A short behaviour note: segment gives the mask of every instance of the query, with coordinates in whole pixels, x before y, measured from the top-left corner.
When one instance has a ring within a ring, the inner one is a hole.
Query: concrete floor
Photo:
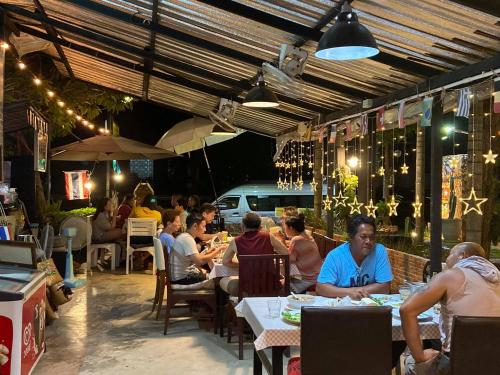
[[[241,361],[237,359],[237,344],[227,344],[226,339],[198,328],[197,322],[191,319],[171,321],[168,336],[163,336],[163,321],[157,321],[151,312],[155,283],[155,276],[138,273],[127,275],[117,274],[95,272],[85,287],[76,290],[72,301],[62,306],[59,311],[60,318],[46,329],[47,350],[33,373],[35,375],[72,374],[118,374],[122,375],[154,373],[163,374],[180,374],[184,375],[209,373],[243,375],[252,373],[252,344],[248,343],[245,349],[245,360]]]

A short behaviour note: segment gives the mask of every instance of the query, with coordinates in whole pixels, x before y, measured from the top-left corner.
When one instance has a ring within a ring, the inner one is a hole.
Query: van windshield
[[[249,208],[253,211],[274,211],[276,207],[280,207],[293,206],[303,208],[313,208],[313,204],[314,198],[312,195],[274,195],[258,196],[248,196],[246,197]]]

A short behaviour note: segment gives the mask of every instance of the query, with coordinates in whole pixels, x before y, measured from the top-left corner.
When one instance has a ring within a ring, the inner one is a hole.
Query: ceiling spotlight
[[[9,49],[9,44],[6,42],[2,42],[0,46],[1,46],[1,48],[5,50],[8,49]]]
[[[336,18],[335,24],[327,31],[322,36],[318,44],[315,56],[321,59],[332,60],[351,60],[371,57],[379,53],[376,41],[370,31],[364,26],[359,23],[357,15],[352,9],[348,1],[345,1],[342,5],[341,12]]]
[[[268,88],[265,82],[262,70],[259,69],[258,76],[257,84],[248,92],[242,104],[242,105],[247,107],[262,108],[270,108],[279,106],[278,100],[276,96],[272,90]]]

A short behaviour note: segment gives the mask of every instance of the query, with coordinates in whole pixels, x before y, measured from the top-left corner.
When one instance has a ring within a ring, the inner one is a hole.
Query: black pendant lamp
[[[315,56],[321,59],[332,60],[351,60],[371,57],[379,53],[376,41],[370,31],[364,26],[359,23],[356,13],[353,12],[349,2],[345,1],[342,6],[341,12],[336,18],[335,24],[326,32],[322,36],[318,44]]]
[[[279,106],[279,103],[277,98],[273,91],[267,87],[267,85],[264,80],[262,70],[259,70],[257,84],[247,94],[242,104],[242,105],[246,107],[263,108],[271,108]]]

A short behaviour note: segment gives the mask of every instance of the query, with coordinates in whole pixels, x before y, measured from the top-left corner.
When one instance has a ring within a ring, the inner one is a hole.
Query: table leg
[[[262,375],[262,363],[260,358],[254,346],[253,359],[253,374],[256,375]]]
[[[285,346],[273,346],[272,349],[272,375],[282,375],[283,373],[283,353],[286,348]]]

